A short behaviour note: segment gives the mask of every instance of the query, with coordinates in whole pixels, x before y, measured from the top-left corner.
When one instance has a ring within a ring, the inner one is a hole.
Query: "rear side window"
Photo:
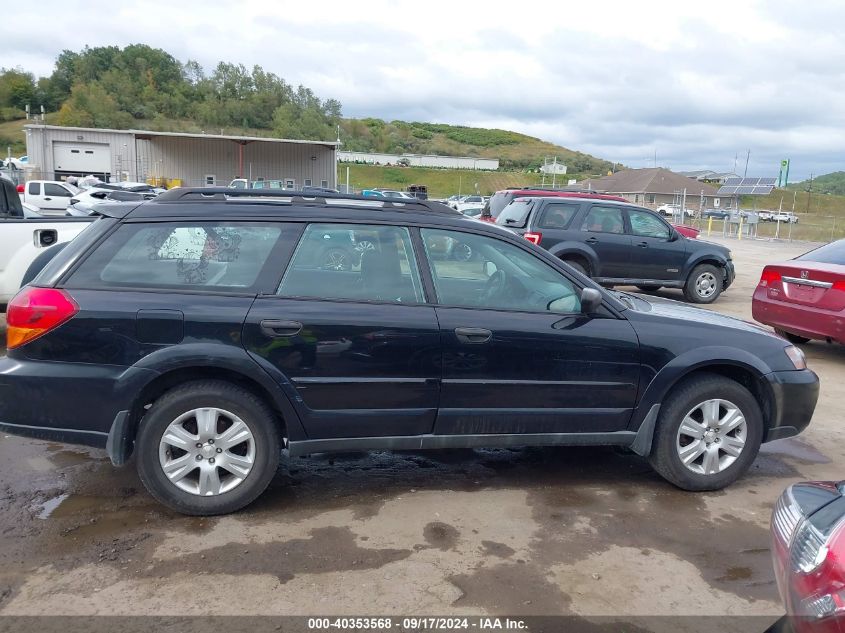
[[[592,207],[585,219],[582,229],[585,231],[594,232],[613,233],[620,234],[624,233],[624,224],[622,216],[622,212],[619,208],[600,206],[597,205]]]
[[[497,218],[496,223],[505,227],[518,228],[525,228],[529,214],[533,205],[533,201],[517,199],[503,209]]]
[[[505,207],[513,200],[513,194],[508,192],[497,192],[489,199],[488,203],[490,214],[493,218],[497,218]]]
[[[281,296],[326,299],[343,299],[357,301],[376,301],[396,303],[423,303],[424,299],[420,278],[407,228],[391,226],[343,224],[311,224],[306,228],[278,291]]]
[[[131,287],[172,289],[218,289],[236,292],[253,288],[283,230],[279,224],[259,223],[200,223],[136,224],[123,225],[105,240],[71,277],[67,286],[80,288]]]
[[[553,203],[547,205],[538,226],[541,228],[556,229],[566,229],[579,209],[580,205],[574,204],[569,204]]]

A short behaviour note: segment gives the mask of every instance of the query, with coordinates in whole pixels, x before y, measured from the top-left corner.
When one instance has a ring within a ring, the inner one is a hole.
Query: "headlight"
[[[802,350],[795,346],[791,345],[784,348],[785,353],[793,364],[796,370],[802,370],[807,368],[805,355]]]

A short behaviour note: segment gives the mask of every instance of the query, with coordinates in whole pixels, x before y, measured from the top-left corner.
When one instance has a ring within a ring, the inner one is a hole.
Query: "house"
[[[717,189],[711,185],[663,168],[644,168],[623,170],[604,177],[589,179],[579,183],[580,187],[604,193],[619,195],[633,203],[654,209],[663,204],[680,204],[686,189],[686,207],[691,209],[729,207],[732,199],[716,196]]]

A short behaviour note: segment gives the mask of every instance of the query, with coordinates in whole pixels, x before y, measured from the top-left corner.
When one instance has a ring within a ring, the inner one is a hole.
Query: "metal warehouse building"
[[[65,127],[33,124],[25,126],[30,178],[59,179],[69,176],[91,175],[125,181],[164,181],[185,186],[225,186],[235,177],[284,181],[286,189],[310,185],[336,187],[337,142],[331,142],[220,135]]]

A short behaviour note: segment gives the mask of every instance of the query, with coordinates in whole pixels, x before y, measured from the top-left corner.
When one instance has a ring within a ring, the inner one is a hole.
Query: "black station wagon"
[[[669,481],[689,491],[723,488],[746,471],[764,442],[797,434],[809,424],[818,395],[818,380],[797,348],[769,332],[745,322],[673,302],[605,290],[546,251],[505,229],[473,220],[434,202],[212,188],[172,190],[149,202],[104,204],[99,218],[50,262],[8,305],[7,357],[0,357],[0,429],[9,433],[105,448],[114,465],[135,458],[142,482],[160,502],[187,514],[216,514],[238,510],[259,496],[274,475],[284,446],[292,457],[329,451],[542,445],[619,445],[643,456]],[[324,254],[340,244],[350,256],[341,263]]]

